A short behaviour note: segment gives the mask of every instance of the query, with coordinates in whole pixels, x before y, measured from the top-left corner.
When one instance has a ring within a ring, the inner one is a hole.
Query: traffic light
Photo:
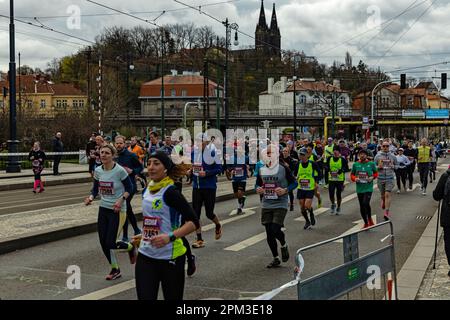
[[[401,89],[405,89],[407,88],[406,83],[406,74],[401,74],[401,83],[400,85]]]
[[[447,73],[441,73],[441,89],[447,89]]]
[[[375,130],[377,125],[377,121],[374,119],[369,119],[369,127],[373,130]]]

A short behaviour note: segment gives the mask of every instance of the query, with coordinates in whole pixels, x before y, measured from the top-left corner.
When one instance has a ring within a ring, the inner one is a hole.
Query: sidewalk
[[[78,173],[88,173],[88,166],[89,165],[85,164],[61,163],[60,162],[59,171],[61,174]],[[18,173],[7,173],[4,170],[0,171],[0,179],[20,178],[27,177],[33,177],[34,175],[32,169],[23,169]],[[53,168],[44,168],[42,175],[47,176],[53,175]]]
[[[91,206],[85,206],[83,203],[17,213],[2,215],[0,217],[0,254],[27,248],[49,242],[97,231],[96,226],[99,202],[95,201]],[[227,180],[218,182],[216,198],[217,202],[229,200],[234,198],[232,190],[231,182]],[[139,220],[142,215],[142,200],[140,194],[137,194],[132,201],[134,212]],[[255,178],[250,178],[247,182],[247,194],[251,194],[255,192],[253,188],[255,182]],[[190,203],[192,196],[192,187],[187,186],[183,188],[183,194]]]
[[[438,252],[436,262],[436,269],[433,269],[433,261],[431,261],[424,278],[418,293],[415,300],[450,300],[450,277],[446,274],[450,271],[450,267],[448,264],[444,249],[444,243],[442,237],[438,246]]]

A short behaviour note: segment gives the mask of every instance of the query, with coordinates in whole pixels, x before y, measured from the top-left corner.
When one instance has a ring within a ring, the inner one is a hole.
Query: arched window
[[[306,102],[306,96],[302,94],[303,95],[300,95],[299,99],[299,103],[301,104],[305,104]]]

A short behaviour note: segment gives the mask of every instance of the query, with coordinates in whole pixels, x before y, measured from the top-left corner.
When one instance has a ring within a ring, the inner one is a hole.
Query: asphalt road
[[[355,188],[354,184],[348,184],[344,192],[347,201],[343,206],[343,213],[339,216],[331,216],[328,211],[321,213],[317,219],[317,224],[313,230],[303,230],[304,222],[295,220],[301,216],[297,204],[294,212],[289,212],[285,221],[287,239],[290,249],[291,259],[280,267],[275,269],[267,269],[266,266],[272,258],[264,236],[264,229],[260,223],[259,197],[255,195],[248,197],[246,204],[247,212],[241,216],[230,215],[237,202],[232,200],[218,203],[215,212],[224,223],[222,240],[214,241],[213,228],[203,232],[207,247],[200,249],[193,249],[198,258],[198,269],[194,277],[186,279],[185,290],[185,299],[249,299],[277,287],[293,279],[294,261],[295,251],[299,248],[340,235],[355,226],[354,222],[360,220],[358,201],[354,196]],[[111,283],[103,279],[109,271],[109,267],[101,252],[96,232],[31,248],[0,256],[0,299],[71,299],[91,294],[90,298],[99,299],[136,299],[133,278],[133,267],[129,264],[127,254],[119,254],[119,260],[123,277]],[[432,199],[431,193],[436,183],[429,185],[428,196],[421,196],[417,187],[413,192],[393,195],[392,211],[395,237],[396,265],[399,272],[428,223],[427,219],[435,213],[438,204]],[[325,247],[305,254],[305,270],[302,277],[305,278],[343,263],[342,243],[331,243]],[[379,248],[384,244],[379,241],[388,234],[388,228],[380,229],[360,234],[360,254]],[[78,266],[81,271],[81,289],[69,290],[66,285],[68,277],[67,268],[72,265]],[[373,212],[382,221],[379,192],[375,190],[371,203]],[[297,299],[297,288],[291,288],[281,293],[276,299]],[[323,208],[329,208],[327,190],[322,190],[324,202]],[[203,215],[202,224],[207,225],[211,223]],[[188,237],[192,243],[195,236]],[[377,291],[377,296],[381,297],[381,291]],[[248,246],[242,243],[245,239]]]

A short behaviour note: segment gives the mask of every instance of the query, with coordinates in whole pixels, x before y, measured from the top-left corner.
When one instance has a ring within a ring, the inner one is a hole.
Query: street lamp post
[[[383,84],[387,83],[391,83],[393,81],[383,81],[375,85],[375,86],[372,91],[371,96],[371,117],[372,123],[374,120],[374,93],[377,87]],[[371,143],[373,143],[374,139],[374,133],[372,129],[371,131]]]
[[[294,136],[294,141],[297,141],[297,118],[296,99],[296,82],[297,78],[296,73],[296,68],[298,60],[298,55],[295,55],[294,58],[294,70],[293,81],[294,85],[293,98],[293,116]]]
[[[229,116],[229,112],[228,81],[228,61],[229,47],[231,44],[231,31],[232,29],[236,30],[235,37],[235,42],[236,46],[238,44],[237,39],[237,31],[239,27],[236,23],[229,24],[229,22],[228,17],[224,23],[223,21],[223,23],[226,28],[226,41],[225,48],[226,46],[225,69],[224,98],[225,120],[225,129],[229,128],[228,127]]]
[[[10,140],[7,141],[8,145],[8,153],[18,153],[18,146],[16,122],[16,75],[15,52],[15,37],[14,14],[14,1],[10,0],[10,29],[9,27],[10,35],[10,52],[9,75],[9,81],[10,95],[9,99],[10,109]],[[21,172],[21,167],[17,156],[8,156],[8,162],[6,168],[6,172],[9,173]]]
[[[165,45],[164,36],[165,38],[164,30],[165,29],[161,28],[161,133],[162,137],[165,137],[165,114],[164,112],[165,106],[164,95],[165,97],[164,82],[164,43]]]

